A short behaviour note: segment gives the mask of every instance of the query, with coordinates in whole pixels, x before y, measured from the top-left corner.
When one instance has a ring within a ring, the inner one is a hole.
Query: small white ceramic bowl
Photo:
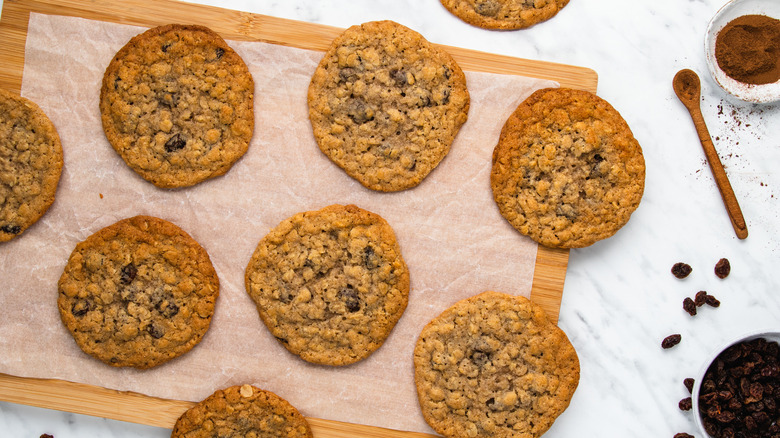
[[[742,100],[755,103],[767,103],[780,101],[780,81],[768,84],[758,85],[742,83],[726,75],[720,68],[715,57],[715,43],[718,33],[733,19],[746,15],[763,15],[773,18],[780,19],[780,0],[731,0],[720,9],[710,21],[705,36],[705,55],[708,68],[713,78],[723,90]]]
[[[696,425],[700,433],[698,436],[712,438],[706,431],[699,411],[698,400],[702,382],[709,367],[721,353],[731,346],[741,342],[748,341],[760,338],[780,343],[780,331],[774,330],[762,330],[744,334],[727,342],[722,345],[708,358],[695,378],[692,390],[692,410]]]

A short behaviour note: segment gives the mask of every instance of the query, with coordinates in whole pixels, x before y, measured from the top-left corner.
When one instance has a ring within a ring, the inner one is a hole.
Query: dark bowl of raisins
[[[692,390],[692,407],[696,423],[702,436],[714,438],[729,437],[769,437],[780,436],[780,331],[762,331],[744,335],[723,345],[705,364],[695,380]]]

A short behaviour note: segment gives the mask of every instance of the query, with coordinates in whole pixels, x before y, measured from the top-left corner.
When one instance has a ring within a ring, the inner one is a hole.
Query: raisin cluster
[[[715,438],[737,437],[752,438],[776,437],[780,436],[780,366],[780,347],[777,342],[770,342],[763,338],[738,343],[728,348],[718,355],[706,372],[701,387],[699,397],[699,409],[706,431]]]

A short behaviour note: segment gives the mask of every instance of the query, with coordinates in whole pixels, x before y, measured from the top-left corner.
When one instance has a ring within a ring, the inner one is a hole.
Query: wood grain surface
[[[312,50],[324,51],[333,39],[343,31],[339,28],[169,0],[4,0],[0,23],[0,87],[17,92],[21,90],[28,20],[30,12],[78,17],[111,22],[149,27],[170,23],[169,17],[176,17],[176,21],[208,26],[227,39],[264,42]],[[194,403],[157,398],[136,393],[112,390],[96,386],[53,379],[23,378],[0,373],[0,400],[16,403],[168,428],[172,427],[178,417]],[[464,70],[517,75],[555,80],[562,86],[596,92],[598,79],[595,71],[582,67],[497,55],[444,45]],[[552,320],[557,323],[569,254],[568,250],[551,249],[539,246],[537,255],[530,298],[542,306]],[[432,435],[392,430],[313,418],[308,418],[316,438],[344,437],[428,437]]]

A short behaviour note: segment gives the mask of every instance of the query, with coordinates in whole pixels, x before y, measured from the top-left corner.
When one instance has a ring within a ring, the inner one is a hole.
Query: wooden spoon
[[[673,85],[675,93],[688,110],[692,118],[710,168],[712,172],[736,234],[739,239],[745,239],[748,235],[746,223],[737,200],[712,141],[700,109],[700,97],[701,87],[698,75],[690,69],[682,69],[674,76]]]

